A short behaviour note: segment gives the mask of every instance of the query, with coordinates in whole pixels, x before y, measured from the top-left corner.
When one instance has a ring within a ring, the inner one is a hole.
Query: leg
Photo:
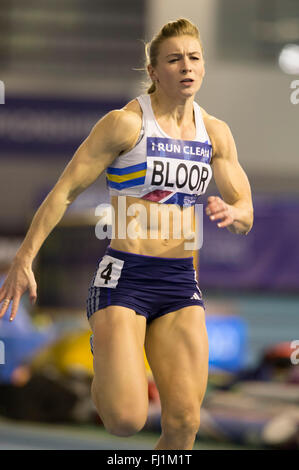
[[[199,306],[189,306],[156,319],[148,326],[145,345],[147,357],[160,394],[162,413],[161,417],[162,435],[155,449],[170,449],[179,450],[192,449],[200,421],[200,408],[206,389],[208,374],[208,341],[205,323],[205,316],[204,309]]]
[[[146,323],[145,317],[138,315],[131,309],[118,306],[110,306],[94,313],[89,320],[94,336],[93,340],[94,358],[94,376],[91,393],[93,401],[106,428],[110,433],[122,436],[132,435],[140,430],[146,422],[148,410],[148,385],[145,367],[143,351]]]

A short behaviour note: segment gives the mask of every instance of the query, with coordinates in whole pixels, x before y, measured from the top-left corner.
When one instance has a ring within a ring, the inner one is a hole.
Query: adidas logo
[[[190,296],[190,299],[194,299],[201,300],[199,295],[196,293],[195,292],[191,298]]]

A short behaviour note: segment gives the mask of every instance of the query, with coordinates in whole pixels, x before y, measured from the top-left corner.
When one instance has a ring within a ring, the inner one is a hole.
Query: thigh
[[[144,356],[144,343],[146,323],[145,317],[138,315],[131,309],[118,306],[110,306],[94,313],[89,320],[93,335],[93,347],[94,379],[98,401],[101,409],[110,410],[118,408],[123,409],[135,407],[141,410],[147,408],[148,396],[148,387]]]
[[[147,357],[159,391],[162,409],[162,417],[165,412],[181,414],[198,413],[206,390],[208,374],[208,341],[205,320],[205,313],[203,308],[199,306],[189,306],[155,319],[148,327],[145,344]]]

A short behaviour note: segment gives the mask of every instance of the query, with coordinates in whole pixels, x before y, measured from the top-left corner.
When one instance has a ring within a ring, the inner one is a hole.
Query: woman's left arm
[[[221,228],[226,226],[231,233],[246,234],[251,230],[253,223],[253,208],[250,184],[246,175],[238,160],[237,152],[235,142],[229,127],[226,123],[215,118],[210,117],[209,122],[209,131],[213,147],[212,167],[216,184],[222,198],[215,196],[209,196],[206,212],[210,219],[217,222],[217,226]]]

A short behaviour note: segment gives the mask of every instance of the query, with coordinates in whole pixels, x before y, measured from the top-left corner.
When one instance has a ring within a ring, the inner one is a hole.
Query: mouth
[[[194,81],[194,80],[190,78],[186,78],[182,80],[181,79],[180,83],[186,83],[187,84],[195,82]]]

